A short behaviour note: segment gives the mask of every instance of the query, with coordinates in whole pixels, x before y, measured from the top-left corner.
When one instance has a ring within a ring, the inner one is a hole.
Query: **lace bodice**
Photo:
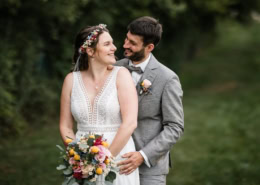
[[[109,75],[102,89],[97,95],[94,100],[93,107],[92,106],[86,89],[80,71],[73,72],[73,86],[71,96],[71,111],[74,118],[77,124],[78,131],[89,132],[116,132],[121,123],[121,118],[120,107],[117,93],[116,80],[117,74],[120,68],[115,66],[113,70]]]

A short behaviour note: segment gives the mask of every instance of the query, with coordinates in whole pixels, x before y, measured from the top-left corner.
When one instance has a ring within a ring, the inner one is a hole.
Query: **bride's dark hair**
[[[87,26],[79,31],[79,32],[76,36],[74,44],[73,66],[72,71],[83,70],[89,69],[88,68],[88,54],[85,52],[80,52],[80,49],[84,43],[88,38],[95,30],[98,30],[96,34],[96,39],[92,41],[90,45],[87,46],[90,47],[94,49],[95,52],[96,48],[96,47],[99,40],[99,36],[104,32],[110,32],[105,27],[101,28],[99,27],[101,26]],[[75,70],[75,65],[77,65],[76,69]],[[78,60],[78,65],[77,63]]]

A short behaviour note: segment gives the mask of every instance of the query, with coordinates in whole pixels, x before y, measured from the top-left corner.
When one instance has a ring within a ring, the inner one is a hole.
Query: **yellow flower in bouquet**
[[[102,145],[107,148],[108,148],[109,145],[108,142],[104,141],[102,141]]]
[[[99,167],[96,169],[96,173],[99,175],[100,175],[104,172],[103,171],[101,167]]]
[[[75,153],[74,158],[75,160],[79,161],[80,159],[80,155],[76,154]]]
[[[70,149],[69,151],[69,155],[72,156],[76,153],[75,152],[74,149]]]
[[[94,146],[92,147],[91,148],[91,153],[98,153],[99,152],[99,148],[95,146]]]
[[[107,157],[104,162],[105,162],[106,166],[107,165],[111,162],[110,161]]]
[[[73,140],[71,139],[66,139],[65,142],[67,144],[71,143]]]
[[[90,135],[89,138],[95,139],[95,136],[94,135]]]

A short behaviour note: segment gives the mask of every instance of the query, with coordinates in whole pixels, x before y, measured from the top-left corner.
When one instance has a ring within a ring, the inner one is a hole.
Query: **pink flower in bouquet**
[[[72,165],[76,164],[76,162],[74,158],[75,157],[71,157],[69,160],[69,164]]]
[[[71,168],[73,169],[73,171],[77,173],[81,173],[82,171],[81,172],[81,167],[79,166],[75,166]]]
[[[106,157],[111,155],[110,151],[102,145],[101,145],[96,146],[100,149],[99,150],[98,154],[95,155],[95,159],[101,163],[103,163],[106,158]]]
[[[104,163],[100,163],[99,165],[103,170],[106,169],[106,164]]]

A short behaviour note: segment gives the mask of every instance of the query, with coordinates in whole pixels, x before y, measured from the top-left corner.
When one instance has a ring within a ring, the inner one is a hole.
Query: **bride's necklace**
[[[99,82],[94,82],[94,86],[95,90],[99,90],[101,83],[102,85],[103,79]]]
[[[97,82],[94,82],[94,86],[95,90],[99,90],[100,88],[101,86],[102,88],[102,84],[103,86],[105,82],[104,82],[106,79],[106,77]],[[107,76],[106,74],[105,76]]]

